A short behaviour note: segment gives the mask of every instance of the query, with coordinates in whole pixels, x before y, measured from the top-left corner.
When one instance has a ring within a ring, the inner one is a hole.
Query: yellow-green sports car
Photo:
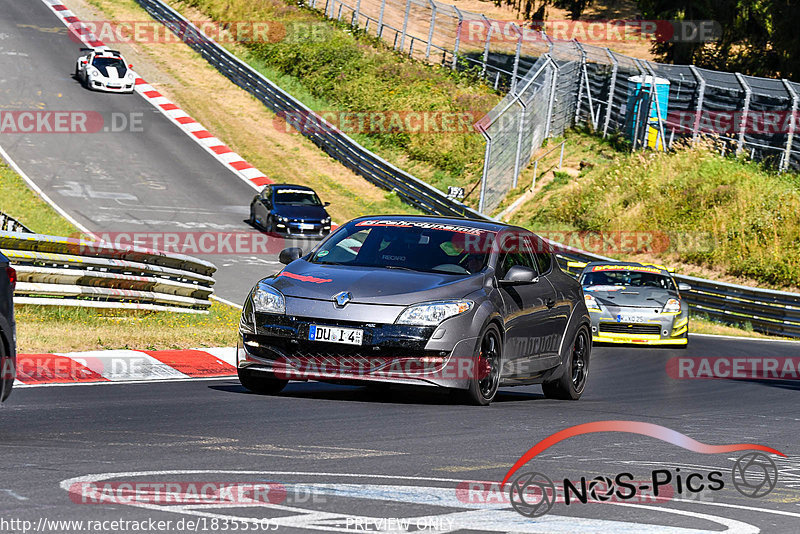
[[[653,345],[672,345],[684,347],[688,344],[688,305],[682,301],[680,292],[691,289],[687,284],[678,284],[667,269],[661,265],[627,262],[594,262],[586,264],[571,262],[570,267],[584,267],[578,278],[583,288],[586,304],[591,318],[593,342]]]

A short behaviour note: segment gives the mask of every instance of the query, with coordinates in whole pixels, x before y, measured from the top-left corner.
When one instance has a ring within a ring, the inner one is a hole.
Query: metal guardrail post
[[[460,45],[461,34],[463,27],[463,16],[460,10],[453,4],[453,8],[458,16],[458,20],[455,40],[453,52],[452,66],[452,70],[455,70],[457,67],[457,62]],[[383,0],[384,2],[387,0]]]
[[[606,52],[612,63],[612,75],[608,94],[606,115],[605,118],[603,130],[604,139],[607,135],[611,117],[617,78],[619,64],[613,53],[610,49],[606,48]]]
[[[384,18],[385,9],[387,0],[381,0],[381,5],[378,22],[377,33],[377,38],[382,38],[382,34],[384,26],[383,22]]]
[[[399,49],[402,52],[404,48],[404,44],[407,33],[407,30],[410,12],[411,4],[411,0],[407,0],[405,8],[403,25],[402,30],[402,34],[400,42]]]
[[[351,26],[356,27],[358,27],[358,19],[360,14],[361,0],[357,0],[356,7],[353,13],[353,16],[351,22]]]
[[[737,156],[742,150],[744,146],[744,138],[748,120],[749,108],[751,100],[752,91],[749,85],[740,73],[735,73],[735,76],[745,92],[745,97],[737,146],[736,152]]]
[[[519,35],[516,47],[515,55],[512,72],[510,90],[511,93],[515,93],[517,84],[519,61],[521,52],[521,48],[523,39],[523,31],[515,23],[511,23],[511,28],[519,34]]]
[[[552,58],[548,56],[548,61],[552,68],[552,76],[548,106],[544,137],[547,138],[550,136],[551,126],[553,115],[558,75],[558,66]]]
[[[693,65],[689,66],[692,73],[695,77],[698,83],[698,92],[696,110],[696,114],[693,126],[692,142],[696,144],[700,131],[700,126],[703,110],[706,86],[706,82],[705,80],[697,68]]]
[[[430,54],[436,21],[437,11],[437,7],[436,3],[432,0],[428,0],[429,4],[431,8],[431,15],[427,46],[426,47],[425,57],[428,59]]]
[[[790,121],[783,161],[780,170],[784,170],[789,167],[791,160],[791,154],[796,126],[796,116],[800,102],[800,98],[798,98],[798,94],[787,80],[782,79],[782,82],[787,91],[792,97],[792,101]]]
[[[487,17],[482,14],[483,20],[488,30],[487,32],[483,56],[483,65],[481,77],[485,77],[487,69],[488,62],[488,58],[491,42],[491,38],[493,31],[493,27],[491,23]]]

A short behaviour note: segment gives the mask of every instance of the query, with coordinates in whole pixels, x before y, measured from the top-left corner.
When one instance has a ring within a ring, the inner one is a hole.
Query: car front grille
[[[631,323],[612,323],[601,323],[599,326],[600,333],[632,334],[643,335],[660,335],[661,327],[657,324]]]

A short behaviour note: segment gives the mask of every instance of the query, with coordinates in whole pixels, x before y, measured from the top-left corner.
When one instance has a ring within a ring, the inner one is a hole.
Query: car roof
[[[496,232],[511,229],[529,234],[533,234],[528,230],[518,227],[481,219],[438,216],[403,215],[399,214],[397,215],[381,215],[365,216],[354,219],[354,221],[375,220],[422,222],[435,223],[462,226]]]
[[[650,272],[664,275],[671,276],[670,272],[666,268],[665,266],[652,263],[617,261],[612,261],[610,262],[605,261],[601,262],[592,262],[587,264],[583,269],[583,273],[605,270],[631,270],[643,272]],[[597,267],[606,267],[606,269],[594,269]]]
[[[269,187],[274,190],[277,189],[298,189],[310,191],[314,191],[313,189],[307,186],[292,184],[280,183],[282,184],[271,184]]]

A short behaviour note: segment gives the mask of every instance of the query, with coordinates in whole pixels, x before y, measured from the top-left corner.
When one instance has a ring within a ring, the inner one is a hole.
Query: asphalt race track
[[[130,384],[18,387],[0,410],[0,532],[122,532],[135,530],[110,521],[165,521],[136,531],[173,532],[274,531],[556,532],[797,533],[800,522],[800,381],[692,380],[670,378],[667,363],[678,357],[800,357],[800,343],[737,340],[693,335],[687,349],[594,347],[587,389],[580,402],[547,401],[538,386],[502,390],[491,407],[466,407],[438,389],[378,391],[362,387],[295,382],[275,398],[248,394],[235,379]],[[86,92],[70,75],[78,47],[40,1],[0,0],[0,104],[5,109],[87,110],[143,114],[144,133],[1,135],[0,144],[40,187],[79,222],[94,231],[251,231],[245,220],[253,190],[219,164],[140,97]],[[775,489],[762,497],[747,497],[734,488],[734,462],[748,451],[704,453],[690,452],[688,441],[616,431],[573,436],[543,451],[512,477],[535,470],[557,483],[630,473],[639,490],[635,498],[554,504],[548,514],[530,519],[516,512],[508,501],[509,488],[497,484],[528,449],[552,434],[575,425],[613,419],[656,424],[708,445],[761,444],[784,452],[785,458],[774,457],[779,472]],[[255,280],[279,268],[274,255],[255,257],[209,257],[219,266],[218,295],[239,302]],[[247,498],[229,500],[192,498],[189,487],[249,486]],[[658,501],[651,494],[654,470],[673,479]],[[174,500],[147,497],[147,489],[170,483]],[[724,487],[710,490],[710,475],[718,470]],[[705,481],[703,490],[690,491],[688,479]],[[86,490],[105,486],[105,500]],[[58,520],[85,521],[79,525],[54,524]],[[678,475],[684,482],[681,493],[676,493]]]
[[[546,401],[538,387],[504,390],[489,408],[462,406],[438,390],[374,392],[363,387],[294,382],[276,398],[249,394],[234,380],[144,384],[25,388],[15,390],[0,416],[4,476],[0,489],[0,518],[97,520],[104,519],[197,519],[203,513],[259,518],[283,518],[284,523],[270,525],[288,532],[339,526],[345,531],[355,531],[355,518],[421,518],[466,531],[603,532],[795,532],[800,516],[800,464],[798,460],[798,383],[772,383],[719,380],[674,380],[665,374],[665,363],[683,350],[595,348],[587,392],[579,402]],[[548,435],[569,426],[601,420],[632,420],[659,424],[709,444],[761,443],[784,452],[777,487],[764,498],[746,498],[730,487],[731,468],[741,453],[697,454],[657,439],[632,434],[602,433],[573,437],[554,446],[525,466],[557,480],[630,472],[638,481],[649,480],[654,469],[704,473],[716,468],[723,472],[726,488],[665,502],[558,504],[543,518],[526,519],[497,498],[497,491],[465,497],[463,481],[499,481],[525,451]],[[146,508],[117,503],[73,503],[61,482],[97,474],[93,479],[147,483],[215,482],[270,483],[282,487],[286,498],[263,506],[179,505],[175,503],[152,503]],[[763,355],[782,356],[798,353],[798,344],[754,342],[723,343],[717,338],[693,337],[690,343],[693,353],[711,356]]]
[[[103,131],[87,134],[0,134],[0,144],[29,177],[52,199],[82,225],[94,232],[255,232],[246,222],[254,190],[212,157],[143,98],[137,95],[108,94],[87,91],[72,77],[80,45],[69,38],[65,27],[41,1],[0,0],[0,104],[4,111],[92,111],[100,113],[106,121],[104,128],[114,129],[112,114],[118,117],[117,125],[124,130],[124,121],[140,121],[142,131]],[[216,275],[218,296],[241,303],[254,280],[278,270],[277,253],[282,247],[282,241],[268,246],[274,253],[260,256],[244,253],[202,256],[218,266],[226,266]]]

